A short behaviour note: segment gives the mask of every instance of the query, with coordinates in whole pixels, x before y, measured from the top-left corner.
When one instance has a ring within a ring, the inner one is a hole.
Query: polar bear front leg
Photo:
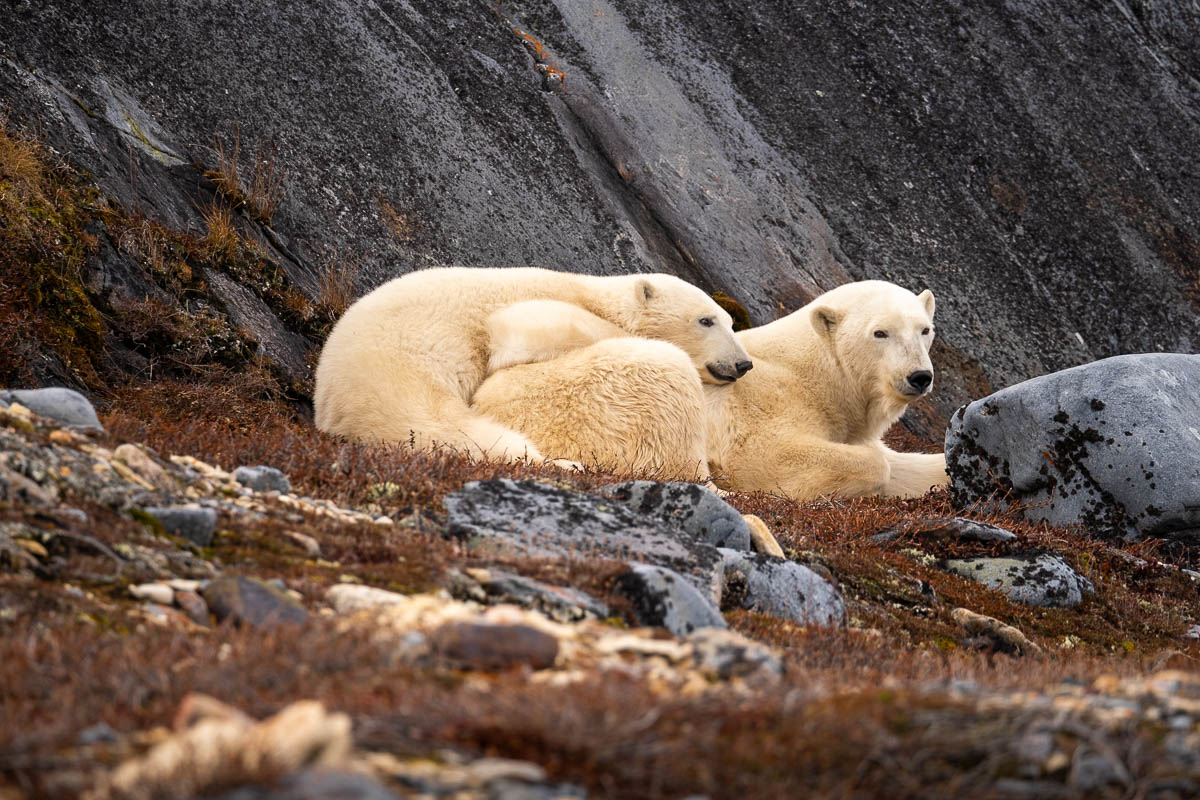
[[[758,485],[743,487],[735,475],[733,489],[761,489],[779,491],[791,498],[802,502],[828,495],[851,497],[883,494],[890,480],[890,464],[879,447],[843,444],[814,438],[802,438],[789,441],[780,446],[763,447],[761,459],[754,472],[758,473],[753,483]]]
[[[916,497],[924,494],[934,487],[949,486],[949,477],[947,473],[944,453],[929,454],[897,452],[884,447],[883,452],[890,466],[890,476],[882,494],[897,497]]]

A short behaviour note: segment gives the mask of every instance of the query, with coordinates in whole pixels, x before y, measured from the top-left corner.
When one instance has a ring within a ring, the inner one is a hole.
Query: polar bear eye
[[[931,331],[930,327],[926,327],[921,331],[921,335],[929,335]]]
[[[873,334],[875,338],[880,339],[884,339],[888,338],[887,332],[883,330],[876,330]]]
[[[700,318],[699,323],[702,326],[707,327],[711,327],[715,324],[714,319],[709,317]]]

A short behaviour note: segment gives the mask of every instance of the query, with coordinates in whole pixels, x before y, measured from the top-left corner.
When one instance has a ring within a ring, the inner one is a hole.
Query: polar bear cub
[[[538,331],[556,330],[564,306],[576,307],[605,325],[603,332],[679,342],[697,380],[718,384],[732,382],[749,367],[748,355],[733,335],[731,317],[702,291],[673,276],[656,274],[603,277],[572,274],[528,267],[479,269],[452,267],[418,271],[389,281],[354,303],[330,332],[317,366],[314,405],[317,428],[364,441],[413,443],[421,447],[448,446],[476,456],[539,461],[546,457],[526,436],[470,407],[470,399],[492,368],[550,356],[568,349],[561,339],[550,349],[538,347]],[[507,326],[506,348],[494,353],[489,342],[497,326]],[[494,321],[490,329],[488,320],[496,311],[538,300]]]

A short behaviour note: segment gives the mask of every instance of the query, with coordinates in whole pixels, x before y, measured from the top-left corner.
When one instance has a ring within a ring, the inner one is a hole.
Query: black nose
[[[740,377],[753,368],[753,362],[749,360],[744,360],[736,363],[735,368],[738,375]]]
[[[907,382],[916,390],[923,392],[931,385],[933,379],[933,375],[932,371],[922,370],[914,372],[907,376]]]

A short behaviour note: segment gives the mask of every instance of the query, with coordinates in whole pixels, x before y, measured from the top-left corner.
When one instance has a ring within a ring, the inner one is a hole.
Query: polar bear
[[[636,350],[629,339],[615,338],[587,345],[552,360],[499,370],[481,385],[473,400],[480,410],[525,434],[538,445],[584,462],[619,468],[628,463],[639,471],[682,473],[701,456],[722,488],[740,491],[775,491],[803,501],[827,494],[913,496],[948,482],[943,455],[898,453],[882,444],[882,436],[913,400],[929,392],[934,378],[928,352],[933,340],[934,295],[928,289],[918,295],[886,281],[864,281],[838,287],[781,320],[736,334],[754,362],[754,370],[731,386],[703,385],[703,409],[695,408],[697,381],[670,402],[635,403],[635,398],[658,398],[664,379],[653,370],[669,370],[682,387],[683,376],[678,356],[651,366],[648,352]],[[578,313],[573,332],[603,330]],[[637,356],[622,364],[619,353],[627,346]],[[601,384],[591,379],[598,371],[610,376]]]
[[[412,442],[420,447],[448,446],[474,456],[541,461],[546,457],[528,438],[472,409],[468,402],[491,368],[556,356],[575,345],[558,321],[572,306],[592,318],[585,341],[620,334],[677,342],[697,380],[715,384],[735,381],[751,364],[733,334],[731,317],[702,291],[673,276],[656,274],[603,277],[573,274],[528,267],[496,268],[445,267],[413,272],[384,284],[354,303],[333,328],[319,358],[314,396],[315,421],[318,429],[365,441]],[[556,331],[556,350],[536,347],[537,332]],[[503,331],[502,352],[492,352],[491,337]],[[495,312],[516,305],[518,313],[489,320]]]
[[[755,362],[755,371],[731,391],[705,393],[709,465],[720,486],[740,491],[775,491],[801,501],[829,494],[915,497],[948,482],[944,454],[896,453],[881,442],[885,431],[902,416],[908,405],[931,390],[934,371],[928,354],[934,338],[935,295],[928,289],[916,294],[886,281],[870,280],[838,286],[792,314],[758,328],[742,331],[737,335]]]

